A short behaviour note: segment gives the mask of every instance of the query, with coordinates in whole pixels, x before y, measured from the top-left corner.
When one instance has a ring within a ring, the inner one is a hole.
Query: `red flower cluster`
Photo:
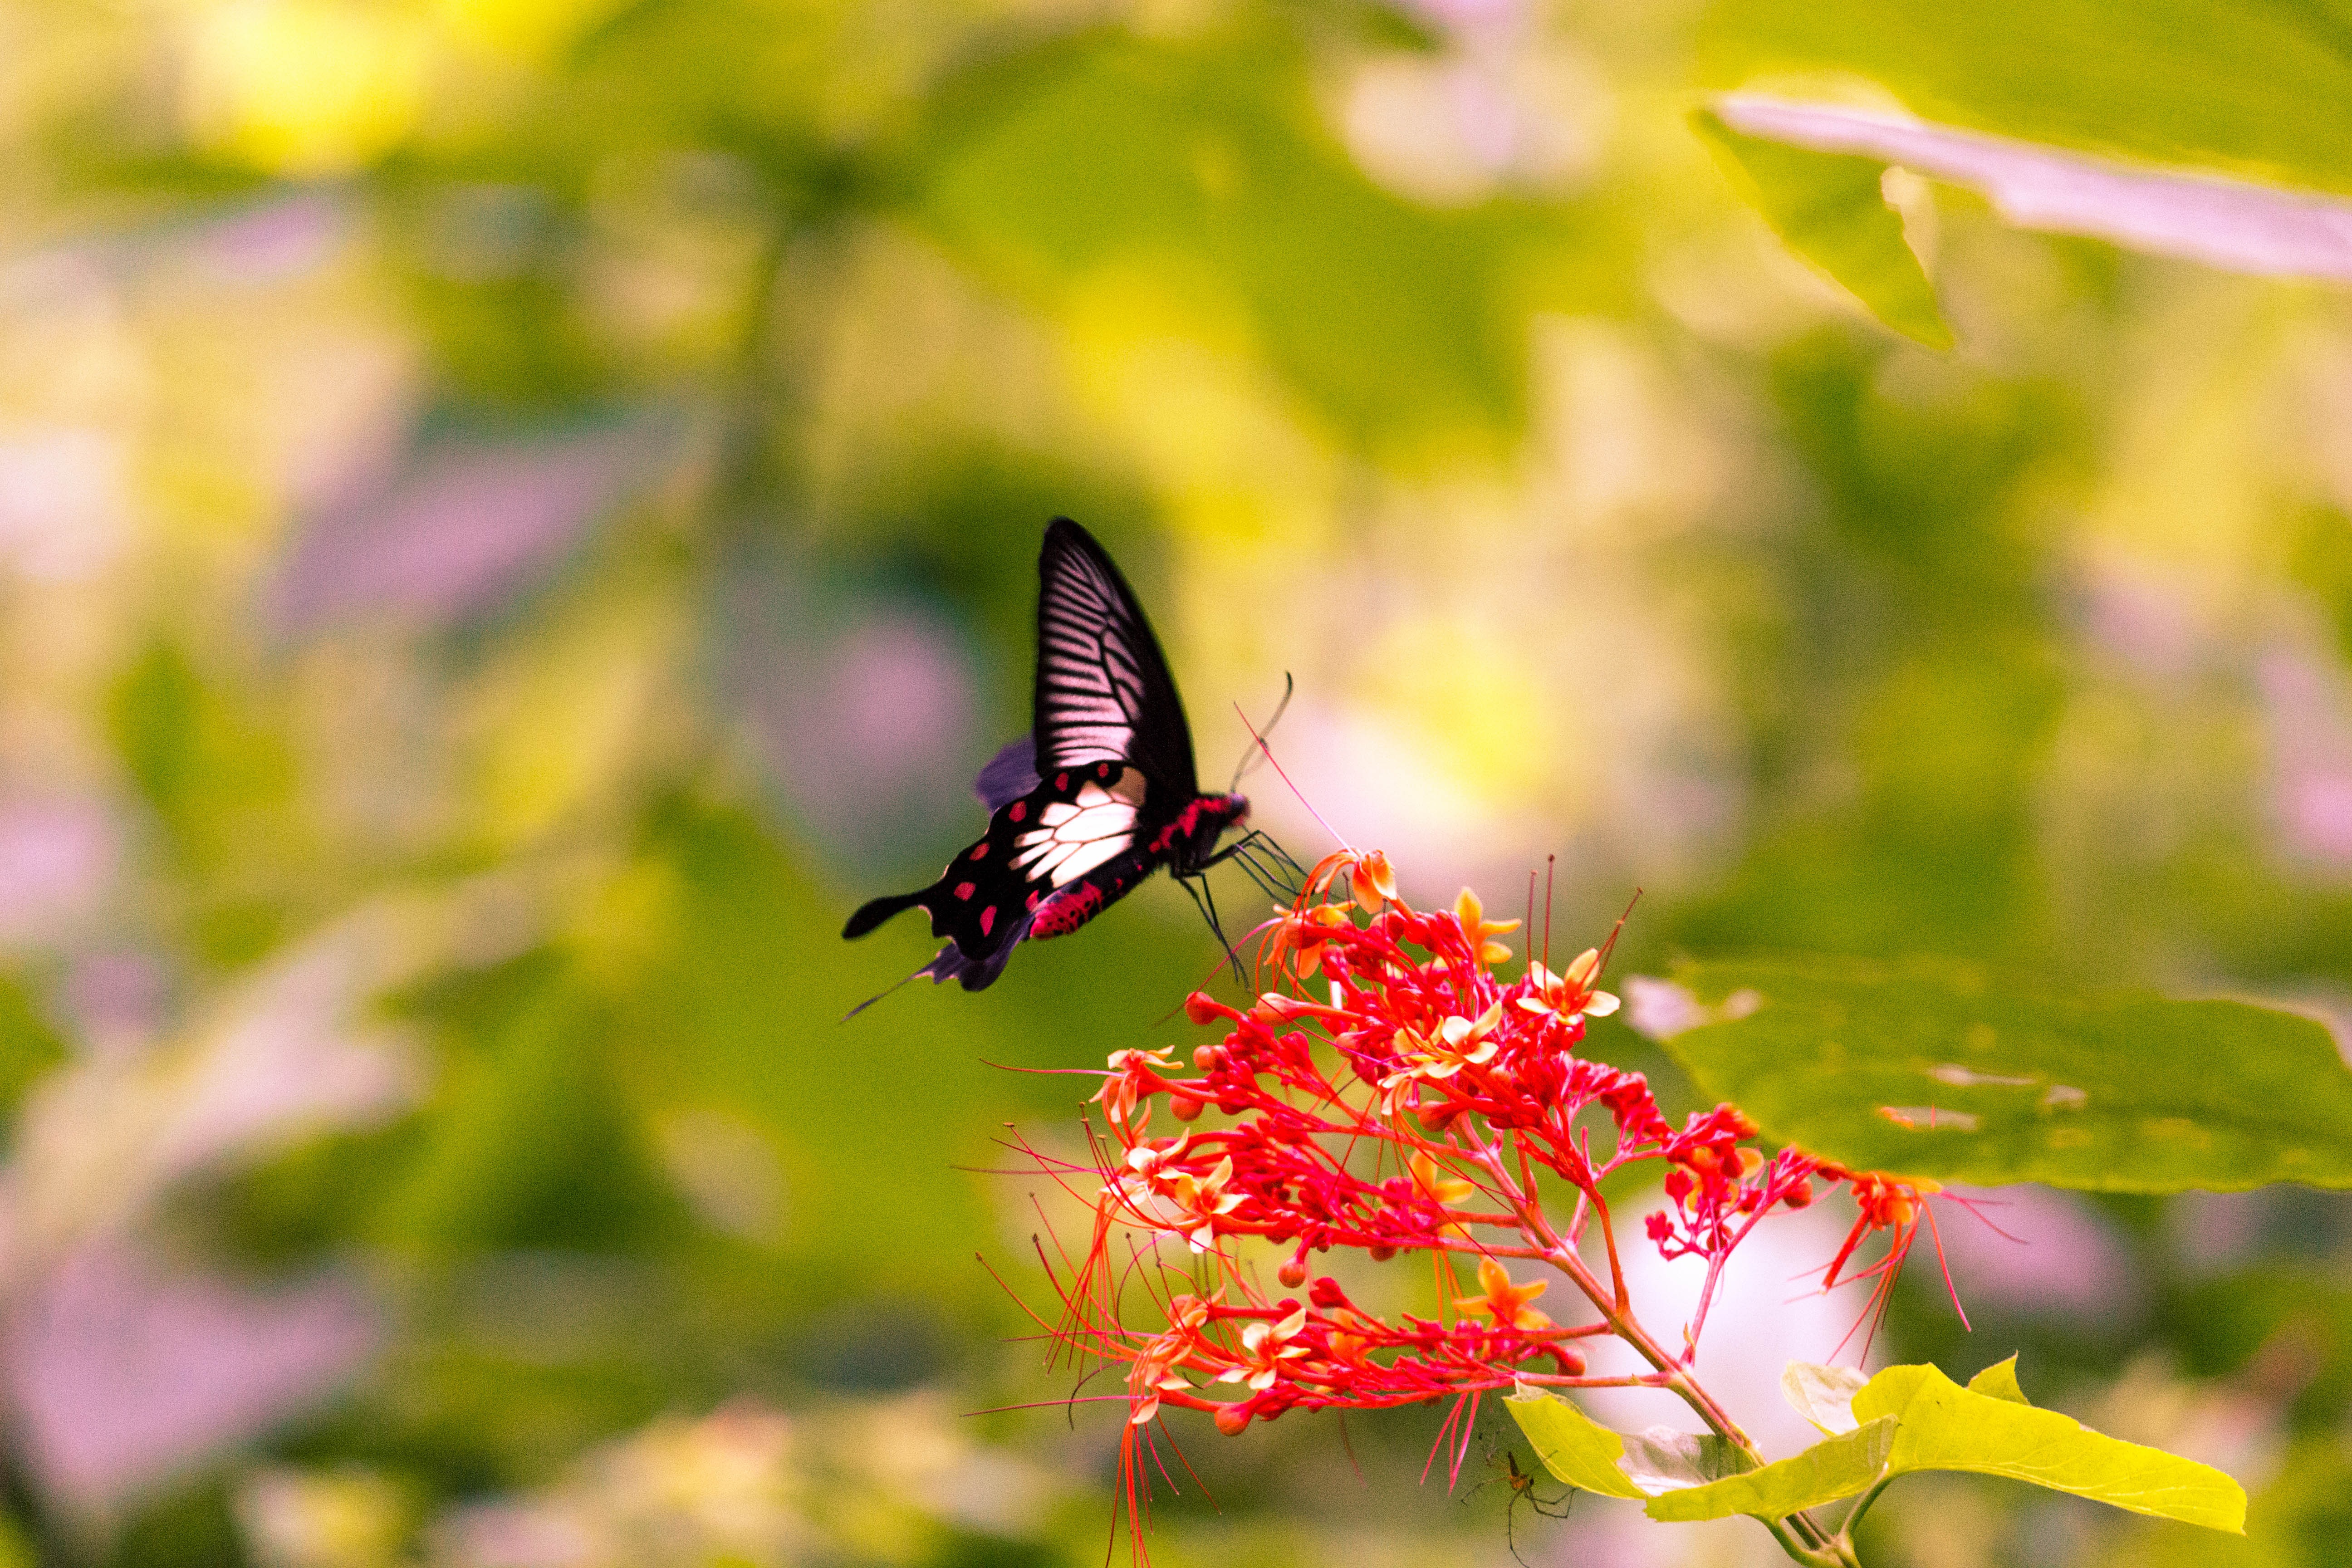
[[[1725,1259],[1768,1212],[1811,1203],[1820,1184],[1849,1184],[1864,1209],[1838,1264],[1874,1230],[1906,1246],[1927,1184],[1849,1173],[1790,1148],[1769,1157],[1752,1145],[1756,1125],[1727,1104],[1670,1125],[1643,1078],[1578,1055],[1587,1018],[1614,1010],[1616,999],[1597,988],[1606,952],[1589,950],[1555,974],[1538,961],[1507,977],[1508,921],[1494,922],[1466,890],[1451,910],[1416,911],[1401,900],[1385,856],[1342,852],[1317,866],[1297,900],[1262,931],[1261,961],[1276,983],[1244,1010],[1195,993],[1185,1009],[1194,1023],[1225,1027],[1181,1069],[1170,1048],[1116,1052],[1097,1097],[1109,1129],[1094,1165],[1059,1165],[1065,1178],[1100,1176],[1090,1249],[1055,1280],[1066,1312],[1055,1333],[1063,1344],[1126,1366],[1131,1434],[1169,1405],[1208,1411],[1227,1434],[1295,1408],[1371,1408],[1538,1385],[1635,1384],[1672,1389],[1727,1433],[1738,1430],[1686,1373],[1706,1307],[1668,1351],[1633,1316],[1602,1183],[1632,1164],[1657,1162],[1671,1206],[1647,1218],[1648,1235],[1668,1258],[1695,1254],[1709,1263],[1708,1298]],[[1451,1310],[1388,1320],[1359,1307],[1331,1277],[1310,1278],[1314,1256],[1335,1247],[1433,1255]],[[1652,1369],[1632,1376],[1591,1376],[1578,1342],[1604,1334],[1625,1340]],[[1548,1289],[1534,1269],[1557,1269],[1574,1286],[1585,1321],[1561,1325],[1533,1304]],[[1251,1237],[1277,1248],[1275,1297],[1243,1257]],[[1129,1321],[1122,1301],[1139,1283],[1156,1306],[1147,1324]],[[1546,1183],[1574,1195],[1564,1223],[1547,1209]],[[1597,1226],[1607,1272],[1586,1263],[1579,1246]],[[1183,1129],[1152,1136],[1153,1111],[1160,1100]],[[1891,1278],[1894,1255],[1869,1271]]]

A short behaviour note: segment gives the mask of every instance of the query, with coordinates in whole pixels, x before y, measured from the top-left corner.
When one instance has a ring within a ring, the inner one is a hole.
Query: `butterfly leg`
[[[1264,891],[1287,904],[1295,896],[1295,887],[1287,886],[1258,858],[1262,853],[1277,868],[1303,883],[1307,872],[1263,830],[1252,830],[1204,860],[1199,868],[1202,871],[1229,859],[1240,864]]]
[[[1205,876],[1194,874],[1176,878],[1192,897],[1233,967],[1237,980],[1246,990],[1249,982],[1239,957],[1223,933],[1213,902],[1213,897]]]

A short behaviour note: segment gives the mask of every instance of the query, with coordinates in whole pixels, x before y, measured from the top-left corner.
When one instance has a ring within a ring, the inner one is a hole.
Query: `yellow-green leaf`
[[[1853,1397],[1853,1407],[1859,1419],[1895,1415],[1900,1425],[1885,1467],[1890,1476],[1926,1470],[1960,1470],[2007,1477],[2134,1511],[2242,1534],[2246,1497],[2237,1481],[2212,1467],[2093,1431],[2063,1414],[1958,1386],[1933,1366],[1901,1366],[1884,1371]]]
[[[1868,1375],[1859,1370],[1792,1361],[1784,1369],[1781,1379],[1782,1391],[1790,1405],[1819,1430],[1832,1435],[1853,1431],[1858,1424],[1849,1406],[1853,1396],[1868,1381]]]
[[[1663,1521],[1696,1521],[1741,1515],[1775,1519],[1864,1491],[1881,1477],[1897,1436],[1898,1421],[1888,1415],[1815,1445],[1792,1457],[1706,1484],[1667,1491],[1651,1499],[1645,1508],[1651,1517]]]
[[[1967,1386],[1969,1391],[1991,1397],[2009,1400],[2021,1405],[2030,1405],[2015,1375],[2016,1353],[2008,1358],[1986,1367],[1970,1379]]]
[[[1692,119],[1744,195],[1792,249],[1854,296],[1885,325],[1931,348],[1949,348],[1954,341],[1923,267],[1906,241],[1899,216],[1885,202],[1881,184],[1887,165],[1881,160],[1791,146],[1736,132],[1713,111],[1701,110]]]
[[[1504,1401],[1542,1464],[1559,1481],[1580,1489],[1619,1498],[1640,1499],[1648,1495],[1633,1484],[1619,1465],[1626,1451],[1622,1436],[1594,1422],[1572,1403],[1538,1389],[1524,1386]]]

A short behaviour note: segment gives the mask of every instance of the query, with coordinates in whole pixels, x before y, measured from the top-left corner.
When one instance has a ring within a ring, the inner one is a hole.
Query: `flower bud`
[[[1588,1368],[1586,1359],[1579,1350],[1562,1345],[1558,1352],[1559,1363],[1567,1375],[1573,1376],[1582,1375]]]
[[[1180,1121],[1189,1121],[1197,1118],[1205,1107],[1205,1102],[1201,1099],[1171,1089],[1169,1096],[1169,1102],[1171,1114]]]
[[[1186,1000],[1184,1009],[1187,1018],[1197,1026],[1205,1026],[1219,1018],[1232,1016],[1232,1010],[1203,991],[1194,991]]]
[[[1753,1148],[1742,1148],[1738,1151],[1738,1173],[1741,1179],[1751,1177],[1763,1168],[1766,1162],[1761,1152]]]
[[[1336,1279],[1328,1275],[1316,1279],[1309,1289],[1309,1300],[1318,1308],[1328,1310],[1345,1303],[1347,1300],[1346,1294]]]
[[[1227,1436],[1237,1436],[1246,1427],[1251,1418],[1250,1413],[1242,1402],[1219,1405],[1213,1418],[1219,1431]]]
[[[1303,1254],[1294,1254],[1291,1258],[1285,1259],[1276,1269],[1276,1277],[1280,1284],[1286,1288],[1295,1289],[1302,1285],[1307,1278],[1307,1265]]]
[[[1813,1184],[1809,1177],[1801,1180],[1785,1194],[1781,1201],[1789,1208],[1801,1209],[1810,1205],[1814,1197]]]
[[[1396,1247],[1382,1244],[1374,1244],[1367,1248],[1368,1255],[1373,1262],[1385,1262],[1392,1258],[1396,1254]]]
[[[1221,1047],[1213,1044],[1204,1044],[1196,1047],[1192,1058],[1197,1069],[1207,1070],[1214,1067],[1221,1054]]]

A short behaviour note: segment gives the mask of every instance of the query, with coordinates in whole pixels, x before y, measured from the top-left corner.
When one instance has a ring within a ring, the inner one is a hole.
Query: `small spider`
[[[1561,1498],[1547,1500],[1537,1491],[1538,1476],[1519,1468],[1515,1451],[1507,1447],[1500,1451],[1498,1467],[1502,1472],[1475,1486],[1461,1500],[1465,1503],[1487,1484],[1506,1484],[1510,1493],[1506,1510],[1507,1543],[1515,1561],[1524,1568],[1529,1567],[1516,1548],[1515,1526],[1516,1510],[1523,1500],[1540,1518],[1565,1520],[1572,1509],[1575,1491],[1570,1488]],[[1496,1464],[1497,1456],[1490,1451],[1489,1465]]]

